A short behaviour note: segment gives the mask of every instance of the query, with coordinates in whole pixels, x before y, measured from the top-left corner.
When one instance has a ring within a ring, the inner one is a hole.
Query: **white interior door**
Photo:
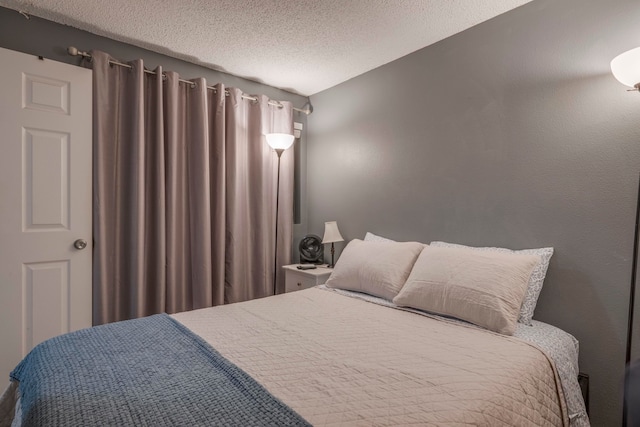
[[[86,69],[0,48],[0,377],[0,390],[8,380],[8,374],[22,358],[37,344],[59,334],[91,326],[92,302],[91,298],[92,218],[91,202],[92,180],[91,170],[92,128],[92,71]],[[86,248],[82,249],[82,241],[86,241]]]

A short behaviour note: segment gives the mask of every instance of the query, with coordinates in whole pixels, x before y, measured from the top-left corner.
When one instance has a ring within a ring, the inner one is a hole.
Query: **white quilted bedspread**
[[[271,298],[177,314],[173,316],[206,340],[223,355],[251,375],[271,392],[315,426],[361,425],[368,426],[428,425],[437,426],[569,426],[568,419],[559,379],[553,365],[541,351],[518,339],[500,335],[473,327],[427,317],[312,288]]]

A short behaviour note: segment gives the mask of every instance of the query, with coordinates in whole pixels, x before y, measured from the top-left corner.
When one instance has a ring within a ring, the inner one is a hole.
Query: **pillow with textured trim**
[[[393,301],[399,305],[419,309],[438,314],[457,318],[505,335],[512,335],[515,329],[520,309],[532,271],[539,261],[539,256],[533,255],[500,252],[478,251],[468,248],[426,246],[416,261],[407,281]]]
[[[393,240],[379,236],[370,232],[366,232],[366,234],[364,238],[364,241],[373,241],[390,242],[394,242],[394,240]]]
[[[425,245],[415,242],[364,241],[355,238],[346,246],[337,262],[331,275],[326,283],[327,287],[336,288],[361,292],[391,300],[396,296],[405,283],[414,263]]]
[[[540,260],[532,272],[527,289],[520,311],[518,322],[531,326],[530,325],[539,296],[542,289],[549,263],[554,251],[553,247],[535,249],[513,250],[505,248],[487,247],[474,247],[438,241],[430,242],[430,246],[441,247],[456,247],[467,248],[479,251],[483,251],[513,253],[535,255],[539,256]]]

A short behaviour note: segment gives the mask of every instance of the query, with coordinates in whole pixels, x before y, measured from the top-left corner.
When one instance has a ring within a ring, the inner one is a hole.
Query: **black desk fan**
[[[300,262],[303,263],[322,264],[323,260],[324,251],[322,241],[320,237],[312,234],[309,234],[302,238],[299,244]]]

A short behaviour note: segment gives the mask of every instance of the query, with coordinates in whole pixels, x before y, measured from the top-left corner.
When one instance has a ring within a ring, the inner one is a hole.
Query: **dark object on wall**
[[[321,264],[323,260],[324,252],[322,242],[319,236],[311,234],[309,234],[302,238],[299,245],[300,257],[300,263],[308,263]]]
[[[638,183],[638,194],[637,199],[633,254],[629,303],[626,356],[625,360],[627,368],[627,372],[625,378],[625,390],[623,404],[623,426],[640,426],[640,361],[637,360],[631,365],[631,356],[633,332],[637,266],[639,238],[640,206],[640,176]]]
[[[636,209],[636,213],[633,254],[631,277],[629,303],[628,320],[627,339],[626,356],[625,361],[628,366],[632,358],[631,357],[632,341],[633,335],[634,313],[637,269],[639,237],[640,205],[640,178],[639,176],[638,185],[638,194],[636,200],[637,204]]]
[[[624,421],[626,426],[635,427],[640,426],[640,360],[636,360],[636,361],[628,365],[625,377],[624,404],[626,408]]]
[[[584,402],[587,415],[589,415],[589,375],[583,373],[579,373],[578,377],[578,381],[581,391]]]

